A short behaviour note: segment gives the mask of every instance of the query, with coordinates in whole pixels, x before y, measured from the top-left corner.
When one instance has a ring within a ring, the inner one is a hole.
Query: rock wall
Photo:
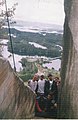
[[[34,117],[35,103],[35,96],[33,92],[26,86],[24,86],[24,84],[20,78],[14,73],[8,61],[0,57],[0,119],[5,119],[3,118],[11,119],[15,118],[18,119],[16,118],[20,119],[23,118],[21,119],[26,118],[32,118]]]
[[[78,0],[64,0],[65,16],[66,14],[65,18],[64,31],[64,43],[63,52],[62,65],[61,76],[62,80],[60,93],[59,98],[59,103],[58,118],[70,118],[70,119],[74,118],[78,118]]]

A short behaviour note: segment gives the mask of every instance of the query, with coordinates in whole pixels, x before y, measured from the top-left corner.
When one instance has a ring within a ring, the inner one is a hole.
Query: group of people
[[[58,88],[60,84],[60,82],[59,77],[53,77],[53,76],[52,74],[48,74],[47,79],[46,80],[44,75],[42,75],[40,76],[36,74],[37,75],[34,75],[33,79],[28,81],[28,85],[31,89],[36,95],[35,111],[36,115],[39,116],[50,118],[56,118],[57,116],[57,108],[58,104],[57,106],[58,96]]]

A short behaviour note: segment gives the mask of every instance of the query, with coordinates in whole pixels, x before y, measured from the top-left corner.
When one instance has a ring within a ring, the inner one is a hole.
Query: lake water
[[[35,59],[36,58],[41,58],[38,56],[23,56],[15,54],[14,54],[16,69],[16,71],[19,72],[22,68],[22,66],[20,62],[18,61],[21,61],[22,58],[30,57]],[[52,66],[55,70],[59,70],[59,69],[61,65],[61,60],[60,59],[52,60],[50,59],[50,63],[47,63],[43,64],[43,67],[48,67],[46,68],[52,69]],[[13,64],[13,60],[12,53],[11,54],[8,50],[8,47],[6,46],[2,46],[3,48],[2,54],[4,58],[6,58],[10,63],[12,67],[13,68],[14,68]],[[2,40],[0,43],[2,43],[7,44],[8,40]],[[41,57],[43,58],[46,59],[44,58],[48,59],[50,58],[45,57],[46,56]]]
[[[57,60],[53,60],[49,63],[47,63],[43,64],[43,67],[46,67],[50,69],[54,68],[54,69],[58,71],[61,65],[61,60],[59,59],[55,59]]]

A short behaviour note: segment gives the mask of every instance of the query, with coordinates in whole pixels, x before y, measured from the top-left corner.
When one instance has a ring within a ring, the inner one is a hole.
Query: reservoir
[[[48,58],[44,56],[39,57],[41,56],[23,56],[15,54],[14,55],[16,68],[16,70],[18,73],[21,69],[22,71],[22,66],[20,62],[22,58],[26,58],[27,57],[35,59],[38,58],[36,59],[41,58],[46,59],[50,59],[50,62],[51,63],[47,63],[43,64],[43,67],[47,67],[48,69],[52,69],[53,68],[58,71],[60,69],[61,65],[61,60],[59,59],[51,60],[52,59],[54,58]],[[10,63],[12,68],[14,68],[13,62],[13,58],[12,53],[11,54],[8,50],[8,46],[6,45],[7,46],[3,45],[2,46],[2,52],[1,53],[3,57],[7,59]],[[6,39],[2,39],[1,38],[0,43],[7,44],[8,40]]]

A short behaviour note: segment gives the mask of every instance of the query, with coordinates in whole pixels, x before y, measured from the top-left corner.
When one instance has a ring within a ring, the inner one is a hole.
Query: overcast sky
[[[34,21],[38,22],[51,23],[58,24],[62,25],[64,21],[64,8],[63,4],[64,0],[6,0],[8,4],[8,7],[12,5],[14,3],[18,2],[18,4],[15,14],[15,19],[17,19],[27,21]]]

